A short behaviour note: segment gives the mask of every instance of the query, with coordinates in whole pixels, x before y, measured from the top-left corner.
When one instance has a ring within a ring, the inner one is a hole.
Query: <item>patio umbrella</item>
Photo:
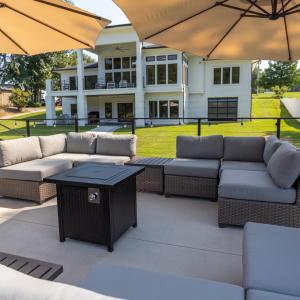
[[[32,55],[40,53],[83,48],[93,48],[100,32],[110,21],[75,7],[60,0],[0,0],[0,53],[19,54]]]
[[[223,1],[209,0],[145,0],[141,1],[129,0],[113,0],[124,12],[132,23],[141,40],[174,48],[179,50],[193,53],[207,59],[246,59],[295,60],[300,59],[300,0],[227,0]]]

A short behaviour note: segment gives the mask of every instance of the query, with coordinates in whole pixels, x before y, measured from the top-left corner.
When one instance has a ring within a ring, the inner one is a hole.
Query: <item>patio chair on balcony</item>
[[[119,88],[128,88],[128,84],[127,80],[121,80],[119,83]]]
[[[105,89],[106,87],[106,83],[105,79],[100,79],[96,82],[95,87],[95,89]]]
[[[70,83],[66,81],[62,81],[61,84],[62,90],[70,90]]]
[[[107,89],[115,89],[116,87],[116,86],[115,82],[111,81],[107,82]]]

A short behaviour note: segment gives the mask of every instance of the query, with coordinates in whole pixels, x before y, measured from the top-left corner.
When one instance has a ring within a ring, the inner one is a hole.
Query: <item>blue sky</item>
[[[79,7],[87,10],[101,16],[106,18],[112,21],[112,24],[120,24],[127,23],[129,22],[125,15],[123,13],[118,7],[112,0],[73,0],[74,4]]]

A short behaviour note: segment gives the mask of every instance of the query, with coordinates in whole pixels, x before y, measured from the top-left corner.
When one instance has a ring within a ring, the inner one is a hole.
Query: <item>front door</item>
[[[126,121],[132,118],[133,118],[133,104],[131,103],[118,103],[118,117],[119,121]]]

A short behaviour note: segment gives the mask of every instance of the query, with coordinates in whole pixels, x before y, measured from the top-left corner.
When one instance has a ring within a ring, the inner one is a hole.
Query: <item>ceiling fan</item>
[[[130,49],[128,49],[128,48],[118,45],[115,47],[115,51],[124,52]]]

